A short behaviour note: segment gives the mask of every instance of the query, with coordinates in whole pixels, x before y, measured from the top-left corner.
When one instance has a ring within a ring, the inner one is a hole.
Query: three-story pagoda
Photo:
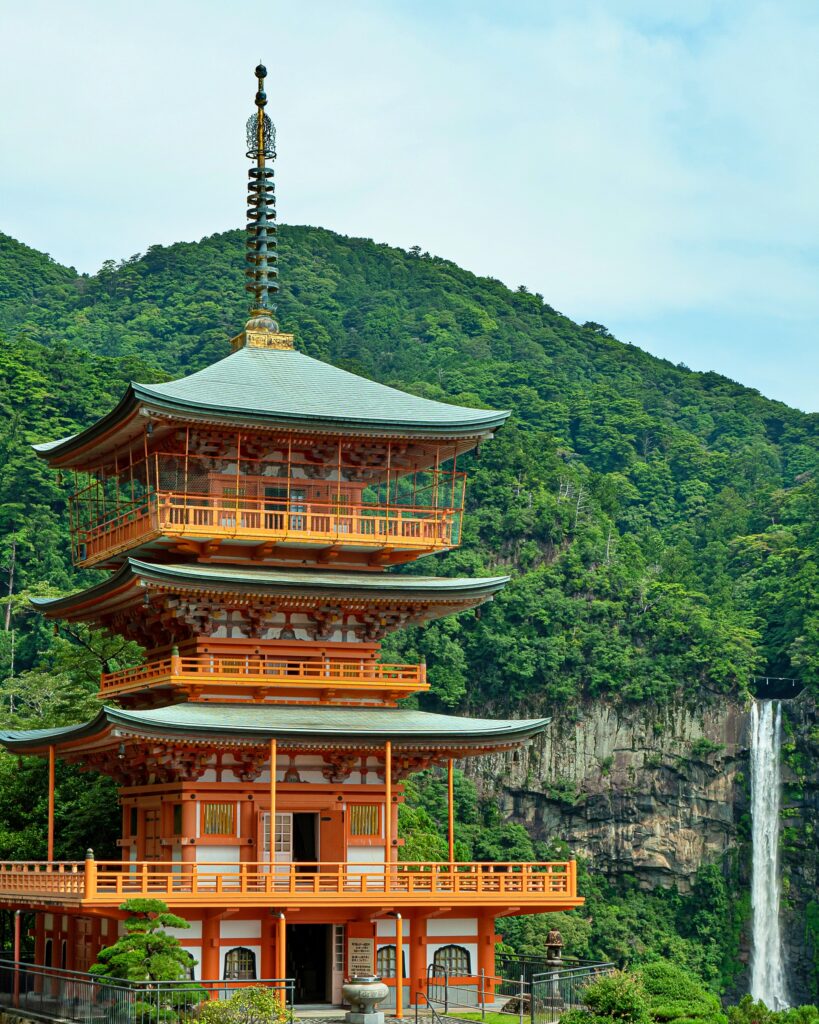
[[[196,961],[196,979],[295,977],[300,1001],[338,1003],[343,977],[366,966],[403,988],[405,1006],[424,990],[430,964],[456,979],[493,974],[496,917],[578,906],[574,863],[460,863],[453,860],[452,760],[517,749],[546,727],[548,719],[501,721],[433,714],[401,706],[401,699],[428,690],[424,665],[386,664],[378,653],[387,632],[479,606],[505,585],[506,577],[472,579],[396,574],[388,568],[458,545],[465,496],[458,458],[491,436],[509,414],[428,401],[359,377],[301,354],[274,320],[277,285],[273,186],[274,130],[265,112],[264,68],[259,66],[255,113],[248,123],[249,188],[248,263],[252,316],[224,359],[190,376],[164,384],[132,384],[116,408],[78,435],[36,447],[53,467],[76,474],[70,531],[75,565],[109,570],[106,579],[71,597],[36,602],[47,617],[88,623],[142,643],[148,654],[143,666],[102,675],[100,713],[91,721],[67,728],[5,733],[0,738],[11,751],[65,761],[112,776],[119,785],[122,819],[121,860],[53,863],[53,809],[47,863],[0,864],[0,905],[36,912],[36,963],[85,971],[116,937],[122,901],[133,896],[159,897],[193,925],[179,936]],[[449,861],[441,863],[402,862],[396,820],[405,777],[428,766],[448,766],[450,783]]]

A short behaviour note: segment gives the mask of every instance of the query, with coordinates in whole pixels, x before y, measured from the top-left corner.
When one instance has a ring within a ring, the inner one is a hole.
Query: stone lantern
[[[564,945],[564,941],[559,930],[553,929],[548,932],[546,943],[546,957],[550,966],[557,966],[562,964],[562,949]]]

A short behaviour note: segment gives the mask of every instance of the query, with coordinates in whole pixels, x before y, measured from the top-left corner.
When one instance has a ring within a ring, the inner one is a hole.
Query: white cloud
[[[82,270],[161,242],[194,238],[241,223],[243,212],[243,123],[252,106],[252,67],[261,55],[269,66],[270,109],[279,129],[278,185],[282,220],[317,224],[406,246],[416,243],[482,273],[541,291],[553,305],[582,320],[645,325],[650,344],[662,349],[665,320],[710,311],[727,332],[723,371],[741,379],[739,323],[750,315],[780,319],[784,339],[794,318],[804,325],[819,314],[814,238],[819,230],[819,139],[813,130],[819,102],[819,8],[798,3],[620,2],[383,2],[241,3],[145,0],[137,6],[89,0],[78,6],[34,0],[3,15],[2,35],[14,43],[0,70],[3,104],[0,226]],[[671,329],[680,360],[706,367],[715,347],[682,342]],[[810,402],[809,394],[793,390],[793,401]]]

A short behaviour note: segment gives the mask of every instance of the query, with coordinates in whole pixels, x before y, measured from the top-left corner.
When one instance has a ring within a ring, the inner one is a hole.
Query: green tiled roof
[[[50,455],[83,443],[120,419],[137,404],[168,411],[235,423],[274,424],[332,430],[357,428],[382,433],[404,433],[448,437],[480,435],[498,428],[510,414],[506,411],[473,409],[418,397],[356,375],[298,352],[243,347],[221,360],[189,376],[166,383],[148,385],[133,383],[118,406],[86,431],[63,439],[33,446],[41,455]]]
[[[13,750],[33,749],[52,742],[71,741],[101,734],[110,726],[127,732],[177,736],[220,737],[244,741],[279,739],[308,742],[314,741],[344,743],[390,741],[417,745],[447,743],[479,746],[523,742],[546,728],[551,719],[503,720],[468,718],[430,713],[412,709],[284,705],[222,704],[197,702],[139,711],[104,707],[93,721],[61,729],[0,732],[0,742]]]
[[[505,412],[465,408],[418,397],[361,377],[294,351],[241,348],[236,352],[196,373],[169,383],[149,386],[135,385],[141,394],[184,406],[195,405],[211,410],[225,410],[289,420],[329,420],[352,424],[369,424],[431,428],[451,426],[455,427],[496,426],[509,415]]]
[[[75,594],[60,598],[32,598],[32,603],[39,609],[53,615],[68,611],[76,605],[117,592],[127,581],[139,579],[161,584],[174,584],[259,593],[333,594],[353,597],[384,597],[426,599],[442,602],[468,601],[474,604],[489,598],[508,582],[509,577],[457,578],[404,575],[390,572],[328,572],[204,564],[186,564],[170,565],[149,563],[130,558],[118,570],[102,582]]]

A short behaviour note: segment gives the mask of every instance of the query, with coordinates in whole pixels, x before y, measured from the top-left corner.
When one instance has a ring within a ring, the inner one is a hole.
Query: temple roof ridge
[[[251,704],[204,702],[188,702],[144,710],[122,709],[104,705],[92,720],[72,726],[35,730],[0,730],[0,741],[12,749],[36,748],[38,744],[63,740],[73,741],[97,735],[111,727],[149,735],[188,734],[210,737],[226,733],[238,741],[266,740],[272,736],[295,741],[331,740],[338,745],[365,741],[380,742],[386,738],[397,742],[416,743],[445,742],[518,744],[543,731],[552,720],[547,717],[528,719],[486,719],[447,715],[408,708],[346,707],[287,704]]]
[[[119,568],[107,578],[85,589],[63,597],[51,598],[31,597],[31,603],[41,611],[54,615],[82,606],[106,595],[119,593],[134,580],[148,580],[159,585],[175,586],[208,587],[261,592],[286,589],[308,592],[332,592],[345,596],[403,594],[421,599],[426,595],[486,600],[509,582],[510,576],[476,577],[445,577],[365,571],[334,571],[193,563],[172,564],[148,562],[128,557]]]
[[[330,431],[359,431],[381,435],[406,434],[445,438],[489,435],[509,417],[510,411],[466,407],[417,396],[363,377],[291,349],[242,347],[221,359],[189,375],[160,384],[131,383],[117,406],[84,430],[61,439],[32,446],[43,457],[59,457],[84,448],[95,440],[114,431],[138,410],[206,422]]]

